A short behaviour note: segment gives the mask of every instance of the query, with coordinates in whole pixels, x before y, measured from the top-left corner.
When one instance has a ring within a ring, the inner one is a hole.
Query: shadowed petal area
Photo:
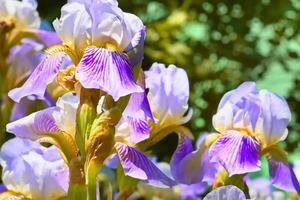
[[[115,147],[116,148],[125,174],[134,178],[146,181],[149,184],[158,187],[167,187],[174,186],[176,183],[171,179],[167,176],[157,167],[143,154],[139,151],[131,147],[121,143],[117,143],[116,142]]]
[[[127,123],[131,126],[132,130],[132,131],[129,136],[128,140],[132,142],[137,143],[146,139],[150,137],[149,132],[148,121],[150,118],[153,122],[155,120],[154,119],[152,115],[146,92],[141,92],[143,93],[133,93],[130,98],[128,104],[123,113],[123,116]]]
[[[260,154],[260,146],[255,140],[248,136],[242,134],[237,131],[227,131],[219,137],[219,138],[211,147],[209,151],[209,155],[212,162],[217,162],[221,164],[226,170],[230,176],[236,174],[240,174],[257,171],[260,169],[260,162],[259,158]]]
[[[141,92],[143,91],[135,82],[133,78],[133,74],[131,65],[128,59],[124,54],[102,48],[88,47],[86,51],[77,68],[76,77],[85,88],[91,88],[100,89],[106,92],[113,97],[116,102],[120,97],[136,92]]]
[[[61,41],[56,32],[42,30],[38,29],[40,30],[36,30],[36,33],[38,37],[41,41],[42,42],[47,46],[49,46],[57,44],[61,44]]]
[[[31,114],[25,117],[13,122],[9,123],[6,127],[7,132],[8,132],[12,133],[18,137],[31,139],[34,140],[39,139],[41,134],[49,133],[53,133],[59,131],[59,129],[56,122],[55,117],[59,115],[59,109],[56,107],[52,107]]]
[[[180,183],[187,184],[191,184],[203,182],[205,181],[210,183],[214,176],[216,172],[215,168],[209,160],[208,152],[204,144],[204,139],[202,141],[198,149],[194,151],[193,150],[191,139],[185,135],[179,135],[179,140],[177,148],[174,153],[172,157],[170,165],[172,174],[176,181]],[[205,138],[207,134],[204,134],[203,138]]]
[[[43,99],[47,85],[52,82],[55,78],[58,72],[60,67],[64,61],[65,53],[61,52],[60,52],[52,54],[48,54],[36,68],[27,80],[23,85],[22,87],[16,88],[12,90],[8,93],[8,96],[16,102],[19,103],[21,99],[22,98],[26,96],[32,95],[36,95],[39,99]]]
[[[268,158],[269,170],[269,172],[272,183],[274,186],[284,190],[292,192],[297,192],[299,196],[300,194],[300,186],[296,176],[291,165],[290,165],[278,160],[270,158]]]

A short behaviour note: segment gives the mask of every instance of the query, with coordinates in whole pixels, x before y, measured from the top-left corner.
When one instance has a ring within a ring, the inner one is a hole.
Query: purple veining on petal
[[[123,54],[118,52],[112,51],[103,48],[89,47],[86,50],[86,51],[77,68],[76,77],[85,88],[91,88],[100,89],[106,92],[111,95],[116,102],[120,97],[136,92],[142,92],[143,90],[134,82],[132,68],[127,57]]]
[[[38,98],[43,99],[47,85],[52,82],[55,78],[58,72],[60,67],[64,61],[65,53],[57,53],[52,55],[48,54],[36,68],[27,80],[21,87],[11,90],[8,94],[9,97],[14,100],[14,101],[19,103],[22,98],[26,96],[32,95],[36,95]]]
[[[131,96],[127,106],[126,107],[123,113],[124,120],[128,121],[127,122],[131,127],[133,131],[132,132],[129,136],[128,140],[137,143],[146,139],[150,137],[149,132],[148,121],[150,118],[153,122],[154,121],[148,100],[146,92],[144,91],[145,92],[137,93],[133,93]]]
[[[7,124],[6,128],[7,132],[8,132],[12,133],[19,137],[24,138],[35,140],[41,137],[41,134],[49,133],[53,133],[59,131],[59,129],[57,125],[55,119],[55,114],[56,116],[59,112],[59,108],[55,107],[51,107],[31,114],[25,117],[13,122]]]
[[[125,175],[127,175],[137,179],[143,180],[147,182],[151,185],[153,185],[159,187],[167,187],[174,186],[176,183],[171,179],[167,176],[157,167],[143,154],[139,151],[133,148],[121,143],[117,143],[116,142],[115,147],[118,153]]]
[[[274,186],[287,191],[296,192],[300,195],[300,187],[299,182],[296,177],[294,172],[292,166],[288,164],[286,164],[282,161],[277,160],[272,158],[268,158],[269,170],[269,172],[272,183]]]
[[[253,139],[249,136],[244,135],[236,131],[227,131],[220,136],[216,142],[214,142],[210,148],[209,153],[212,162],[217,162],[221,164],[226,170],[230,176],[236,174],[240,174],[257,171],[260,169],[260,159],[259,161],[260,153],[260,147],[258,143]]]

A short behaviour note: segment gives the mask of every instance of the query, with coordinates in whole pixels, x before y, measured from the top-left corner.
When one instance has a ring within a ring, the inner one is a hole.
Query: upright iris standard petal
[[[87,48],[83,57],[78,65],[76,73],[76,77],[85,88],[91,88],[100,89],[106,92],[113,97],[116,102],[120,97],[125,96],[132,93],[144,91],[135,82],[133,76],[132,68],[126,55],[118,52],[92,46]]]
[[[33,113],[25,117],[11,123],[7,124],[6,128],[7,132],[14,133],[17,137],[26,138],[30,139],[35,140],[39,138],[44,134],[49,133],[55,133],[59,131],[59,127],[57,125],[56,118],[59,114],[59,109],[56,107],[52,107],[44,110]]]
[[[212,162],[217,162],[221,164],[226,170],[230,176],[236,174],[240,174],[257,171],[260,169],[260,147],[258,143],[253,139],[249,136],[241,134],[240,132],[234,131],[227,131],[222,134],[212,146],[210,147],[209,154]]]
[[[22,87],[16,88],[12,90],[8,93],[8,96],[14,100],[14,101],[19,103],[21,99],[22,98],[26,96],[32,95],[36,95],[39,98],[43,99],[47,85],[52,82],[55,78],[59,70],[59,69],[63,62],[65,55],[66,54],[61,52],[57,52],[52,54],[48,54],[36,68],[27,80]]]
[[[260,114],[260,101],[256,87],[255,82],[246,82],[241,84],[238,88],[225,94],[221,101],[220,101],[217,113],[213,117],[213,122],[214,128],[220,132],[227,130],[234,129],[242,129],[249,132],[249,133],[253,133],[255,129],[258,118]]]
[[[265,90],[260,90],[259,95],[262,104],[262,113],[261,120],[256,129],[256,132],[260,133],[263,137],[263,141],[268,145],[270,145],[285,139],[288,133],[287,126],[291,118],[291,113],[288,105],[284,98],[273,93],[269,92]]]
[[[58,199],[66,196],[68,188],[69,171],[63,160],[61,158],[58,150],[56,147],[52,146],[48,148],[42,146],[37,143],[27,140],[18,138],[14,138],[6,142],[2,147],[0,154],[0,163],[3,169],[2,178],[4,184],[9,191],[20,194],[29,199],[43,199],[47,200]]]
[[[216,170],[210,161],[209,162],[208,152],[204,145],[204,139],[197,150],[193,151],[192,143],[190,139],[185,135],[179,135],[179,142],[177,148],[172,157],[170,165],[172,174],[176,181],[183,184],[191,184],[200,183],[205,181],[210,183],[216,172]]]
[[[155,118],[158,120],[158,125],[161,129],[171,125],[178,125],[182,124],[186,122],[190,119],[191,115],[184,116],[184,115],[188,109],[189,87],[188,77],[185,71],[171,64],[167,69],[164,64],[155,63],[151,66],[150,70],[145,72],[146,88],[149,88],[148,98],[150,103],[151,109]]]
[[[271,178],[272,183],[274,186],[287,191],[296,192],[300,195],[300,186],[296,176],[291,165],[285,163],[276,159],[269,157],[271,158],[268,158],[269,169],[269,173]]]
[[[157,167],[143,154],[139,151],[131,147],[121,143],[116,143],[115,146],[119,156],[121,164],[126,175],[130,176],[137,179],[143,180],[152,185],[159,187],[167,187],[174,186],[175,182],[167,176]]]

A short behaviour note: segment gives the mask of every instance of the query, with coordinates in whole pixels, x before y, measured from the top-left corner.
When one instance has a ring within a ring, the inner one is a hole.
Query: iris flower
[[[76,111],[78,104],[78,98],[70,93],[68,93],[59,99],[56,106],[39,111],[16,121],[12,122],[7,125],[7,131],[14,134],[18,137],[32,139],[30,140],[45,141],[44,138],[49,134],[55,135],[56,134],[67,136],[68,140],[69,148],[74,148],[73,152],[78,152],[78,148],[76,147],[75,140]],[[140,151],[134,148],[134,144],[127,141],[126,138],[121,138],[119,136],[114,139],[114,152],[117,152],[121,164],[126,175],[133,177],[137,179],[143,180],[152,185],[160,187],[167,187],[172,186],[176,183],[161,171]],[[68,165],[68,154],[62,154]]]
[[[52,82],[63,67],[63,63],[68,55],[76,67],[75,77],[81,84],[85,88],[90,88],[99,89],[112,96],[116,102],[120,97],[136,92],[143,92],[142,88],[134,82],[133,71],[133,67],[141,62],[143,55],[143,48],[145,33],[145,27],[139,18],[135,15],[123,12],[119,7],[116,0],[101,0],[83,1],[70,0],[67,4],[62,7],[61,17],[53,22],[55,30],[63,42],[63,45],[55,45],[46,50],[46,56],[36,68],[27,80],[22,87],[10,91],[9,95],[14,101],[19,102],[23,97],[34,94],[41,98],[43,97],[48,84]]]
[[[286,152],[277,145],[278,142],[282,141],[287,137],[288,131],[287,126],[291,118],[290,110],[287,103],[284,98],[266,90],[258,91],[254,82],[245,82],[236,89],[226,93],[220,101],[217,113],[213,117],[213,123],[214,127],[219,133],[218,138],[211,146],[209,152],[212,162],[218,163],[223,166],[230,176],[237,174],[243,174],[260,170],[260,157],[264,155],[268,158],[269,172],[273,185],[279,188],[289,191],[296,191],[300,194],[300,189],[298,181],[291,167],[288,162]]]
[[[3,169],[2,174],[2,180],[8,191],[0,194],[1,199],[39,199],[52,200],[59,199],[66,197],[68,188],[69,170],[60,156],[58,149],[54,145],[48,148],[44,147],[37,143],[27,139],[15,138],[6,142],[2,147],[0,154],[0,163]]]

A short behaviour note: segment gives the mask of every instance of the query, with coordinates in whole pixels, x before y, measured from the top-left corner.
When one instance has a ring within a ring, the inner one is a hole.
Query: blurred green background
[[[145,48],[145,57],[142,68],[147,69],[154,62],[162,62],[168,64],[175,64],[187,70],[190,82],[190,105],[194,112],[193,117],[188,125],[196,136],[205,131],[213,131],[211,120],[217,108],[218,103],[225,92],[234,88],[244,81],[249,80],[255,81],[260,89],[268,89],[281,95],[287,99],[293,114],[289,129],[289,137],[281,144],[290,152],[299,152],[300,126],[300,34],[300,0],[263,0],[241,1],[233,0],[229,1],[213,0],[167,0],[163,1],[143,0],[119,0],[120,7],[125,11],[133,13],[141,17],[147,28],[147,34]],[[60,15],[60,8],[66,2],[59,0],[40,0],[38,9],[41,17],[51,22]],[[175,133],[158,144],[154,150],[157,155],[163,160],[171,155],[177,144]]]

